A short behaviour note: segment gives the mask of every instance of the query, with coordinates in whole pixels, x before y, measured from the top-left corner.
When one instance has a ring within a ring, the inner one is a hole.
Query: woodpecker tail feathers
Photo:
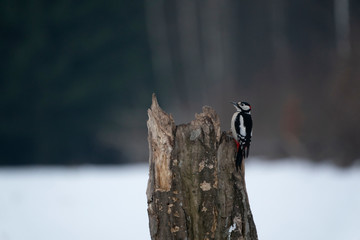
[[[248,159],[250,146],[249,144],[246,148],[246,156]]]
[[[249,150],[250,146],[247,146],[241,145],[237,148],[236,163],[236,170],[238,171],[240,167],[240,171],[241,170],[241,166],[243,159],[248,158],[249,152]]]
[[[236,159],[236,169],[238,172],[240,168],[241,171],[241,167],[242,161],[244,157],[244,152],[242,147],[239,147],[237,152]]]

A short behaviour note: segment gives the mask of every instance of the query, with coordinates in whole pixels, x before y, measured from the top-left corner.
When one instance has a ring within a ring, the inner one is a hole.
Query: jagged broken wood
[[[176,126],[173,118],[159,107],[156,97],[153,95],[151,108],[148,112],[149,119],[147,123],[148,129],[149,153],[149,178],[147,190],[148,211],[151,240],[187,239],[192,240],[217,239],[258,239],[256,229],[250,208],[243,174],[236,172],[234,159],[236,152],[236,147],[232,138],[225,132],[221,133],[219,117],[211,107],[203,106],[203,112],[195,115],[195,120],[189,123]]]

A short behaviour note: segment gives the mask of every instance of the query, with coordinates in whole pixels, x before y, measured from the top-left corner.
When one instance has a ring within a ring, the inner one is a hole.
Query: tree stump
[[[195,115],[195,120],[189,123],[176,126],[172,117],[160,108],[155,95],[153,94],[151,107],[148,111],[148,136],[150,157],[149,158],[149,177],[147,191],[148,211],[151,240],[186,239],[190,240],[231,239],[258,239],[256,230],[249,204],[244,178],[244,165],[242,166],[243,174],[236,172],[235,164],[236,146],[232,137],[226,132],[221,133],[219,117],[211,107],[205,106],[202,113]]]

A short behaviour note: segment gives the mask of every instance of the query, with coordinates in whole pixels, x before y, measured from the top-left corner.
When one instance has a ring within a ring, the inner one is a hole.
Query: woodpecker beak
[[[235,102],[229,102],[231,103],[235,106],[237,106],[237,103]]]

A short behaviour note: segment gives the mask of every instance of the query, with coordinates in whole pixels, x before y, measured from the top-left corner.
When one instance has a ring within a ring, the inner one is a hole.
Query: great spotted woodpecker
[[[249,103],[245,102],[230,102],[235,106],[236,110],[232,117],[231,124],[231,131],[237,146],[236,169],[241,168],[241,164],[243,159],[249,155],[249,151],[252,134],[252,126],[251,107]]]

